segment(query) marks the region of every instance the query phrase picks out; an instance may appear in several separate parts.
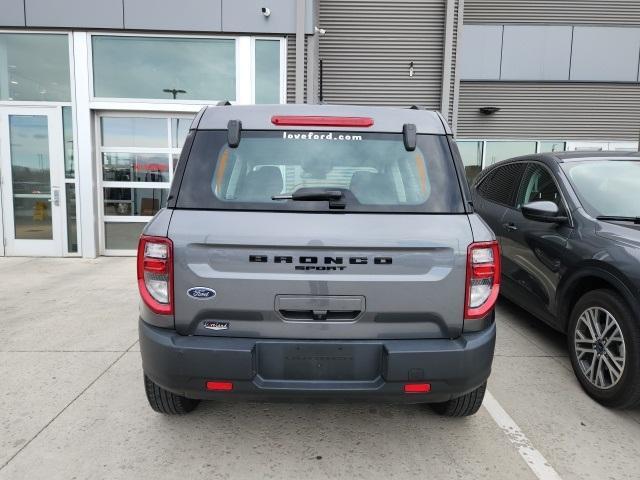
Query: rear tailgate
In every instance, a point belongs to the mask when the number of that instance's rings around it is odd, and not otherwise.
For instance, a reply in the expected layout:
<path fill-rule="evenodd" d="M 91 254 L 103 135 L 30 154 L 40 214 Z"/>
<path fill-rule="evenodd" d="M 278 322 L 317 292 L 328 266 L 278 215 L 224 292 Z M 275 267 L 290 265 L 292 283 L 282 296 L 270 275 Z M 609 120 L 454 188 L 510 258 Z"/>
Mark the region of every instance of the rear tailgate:
<path fill-rule="evenodd" d="M 173 214 L 169 230 L 175 253 L 175 283 L 174 288 L 176 328 L 180 334 L 262 338 L 339 339 L 455 338 L 462 332 L 467 248 L 473 237 L 465 214 L 432 215 L 259 212 L 177 210 Z M 203 297 L 187 294 L 194 286 L 215 290 L 215 296 Z"/>

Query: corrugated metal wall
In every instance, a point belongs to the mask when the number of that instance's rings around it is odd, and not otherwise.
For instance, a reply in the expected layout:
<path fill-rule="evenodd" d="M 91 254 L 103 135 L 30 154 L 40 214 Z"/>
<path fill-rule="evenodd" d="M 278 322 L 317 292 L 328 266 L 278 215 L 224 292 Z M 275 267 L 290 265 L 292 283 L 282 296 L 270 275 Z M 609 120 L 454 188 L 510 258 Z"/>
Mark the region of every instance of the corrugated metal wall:
<path fill-rule="evenodd" d="M 640 130 L 640 84 L 552 83 L 481 82 L 461 82 L 457 137 L 462 138 L 513 138 L 571 140 L 637 140 Z M 502 109 L 490 116 L 480 114 L 478 109 L 485 106 L 495 106 Z"/>
<path fill-rule="evenodd" d="M 640 0 L 465 0 L 464 13 L 464 23 L 526 23 L 565 24 L 636 25 L 640 24 Z"/>
<path fill-rule="evenodd" d="M 296 63 L 295 57 L 296 53 L 296 38 L 294 34 L 287 37 L 287 103 L 295 103 L 295 99 Z M 305 79 L 304 84 L 305 98 L 306 100 L 307 80 L 307 54 L 308 40 L 305 36 L 305 55 L 304 59 L 305 67 Z"/>
<path fill-rule="evenodd" d="M 436 109 L 440 108 L 445 17 L 445 0 L 402 0 L 390 2 L 386 0 L 320 0 L 319 25 L 328 32 L 320 38 L 320 57 L 323 61 L 323 93 L 325 103 L 337 103 L 408 106 L 415 103 Z M 409 65 L 413 60 L 415 76 L 409 77 Z"/>

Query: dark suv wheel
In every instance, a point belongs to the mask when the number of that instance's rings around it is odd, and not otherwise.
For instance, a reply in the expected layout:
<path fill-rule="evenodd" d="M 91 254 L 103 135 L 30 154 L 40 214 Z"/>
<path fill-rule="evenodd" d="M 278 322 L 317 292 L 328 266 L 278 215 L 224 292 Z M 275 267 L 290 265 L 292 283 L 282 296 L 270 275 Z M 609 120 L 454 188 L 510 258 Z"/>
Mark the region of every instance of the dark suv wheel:
<path fill-rule="evenodd" d="M 160 413 L 172 415 L 179 414 L 185 414 L 191 412 L 197 407 L 199 400 L 190 399 L 183 396 L 177 395 L 164 389 L 155 383 L 144 374 L 144 380 L 146 395 L 149 403 L 153 410 Z"/>
<path fill-rule="evenodd" d="M 432 409 L 437 413 L 444 416 L 455 417 L 463 417 L 475 414 L 479 409 L 483 400 L 487 384 L 486 382 L 476 389 L 460 397 L 454 398 L 446 402 L 431 404 Z"/>
<path fill-rule="evenodd" d="M 625 301 L 615 292 L 603 289 L 589 292 L 580 298 L 573 309 L 570 319 L 568 333 L 569 352 L 574 371 L 584 390 L 594 399 L 605 406 L 617 408 L 628 408 L 640 404 L 640 319 L 636 319 Z"/>

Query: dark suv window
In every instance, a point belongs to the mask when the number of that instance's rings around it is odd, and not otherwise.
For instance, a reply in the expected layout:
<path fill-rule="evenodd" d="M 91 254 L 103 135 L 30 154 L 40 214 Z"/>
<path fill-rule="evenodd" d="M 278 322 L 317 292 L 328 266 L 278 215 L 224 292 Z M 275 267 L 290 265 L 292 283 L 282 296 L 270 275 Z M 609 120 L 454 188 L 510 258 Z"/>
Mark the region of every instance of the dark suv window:
<path fill-rule="evenodd" d="M 539 164 L 532 163 L 527 165 L 523 179 L 518 190 L 516 204 L 518 208 L 527 203 L 541 200 L 552 201 L 562 210 L 562 198 L 555 182 L 550 173 L 546 168 Z"/>
<path fill-rule="evenodd" d="M 488 174 L 488 175 L 480 184 L 477 189 L 480 195 L 487 200 L 497 203 L 512 207 L 515 206 L 515 193 L 526 167 L 525 163 L 512 163 L 497 168 Z"/>
<path fill-rule="evenodd" d="M 347 211 L 368 212 L 463 213 L 464 209 L 460 188 L 446 136 L 430 135 L 419 135 L 415 151 L 406 151 L 401 134 L 360 132 L 258 131 L 242 131 L 242 138 L 237 148 L 228 147 L 226 131 L 198 131 L 187 161 L 176 204 L 177 208 L 233 210 L 302 211 L 328 211 L 328 201 L 299 201 L 272 198 L 276 196 L 290 195 L 302 188 L 338 190 L 343 194 Z"/>

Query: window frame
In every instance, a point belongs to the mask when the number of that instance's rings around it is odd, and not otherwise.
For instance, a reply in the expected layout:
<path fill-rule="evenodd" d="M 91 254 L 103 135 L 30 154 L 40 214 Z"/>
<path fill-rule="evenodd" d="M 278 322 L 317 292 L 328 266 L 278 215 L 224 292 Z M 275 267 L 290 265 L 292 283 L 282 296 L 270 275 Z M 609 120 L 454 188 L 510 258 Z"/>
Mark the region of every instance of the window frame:
<path fill-rule="evenodd" d="M 476 187 L 478 194 L 484 201 L 488 201 L 506 208 L 515 209 L 515 205 L 511 205 L 501 202 L 496 201 L 485 196 L 480 192 L 480 187 L 485 181 L 490 181 L 495 172 L 503 168 L 513 165 L 523 163 L 527 163 L 520 161 L 515 162 L 507 161 L 509 162 L 500 165 L 492 169 L 494 170 L 484 174 L 478 181 L 479 182 Z M 513 188 L 512 195 L 515 195 L 519 189 L 522 181 L 522 176 L 517 183 Z"/>
<path fill-rule="evenodd" d="M 70 101 L 38 101 L 0 100 L 0 107 L 16 108 L 25 107 L 57 107 L 62 120 L 62 108 L 67 107 L 71 108 L 73 151 L 74 161 L 74 177 L 66 177 L 65 165 L 63 165 L 63 178 L 60 182 L 64 185 L 60 188 L 60 200 L 63 211 L 63 230 L 62 234 L 63 250 L 62 257 L 83 257 L 83 246 L 80 210 L 81 202 L 80 181 L 78 173 L 79 168 L 77 111 L 76 94 L 76 67 L 81 61 L 74 56 L 74 39 L 73 32 L 66 30 L 40 29 L 36 28 L 25 30 L 6 28 L 0 28 L 0 33 L 9 34 L 34 35 L 63 35 L 67 37 L 69 64 Z M 77 252 L 70 252 L 68 238 L 68 216 L 66 188 L 69 183 L 74 185 L 76 201 L 75 203 L 76 233 Z"/>
<path fill-rule="evenodd" d="M 106 215 L 104 211 L 105 205 L 104 188 L 127 188 L 132 189 L 141 188 L 164 189 L 169 197 L 171 182 L 175 174 L 174 161 L 175 155 L 179 157 L 182 147 L 174 147 L 172 143 L 172 118 L 192 118 L 188 113 L 180 112 L 156 112 L 134 111 L 125 112 L 121 111 L 105 111 L 95 111 L 94 134 L 95 142 L 96 188 L 98 213 L 99 251 L 101 255 L 116 256 L 131 256 L 135 251 L 135 246 L 131 249 L 108 249 L 106 245 L 106 223 L 138 223 L 143 225 L 149 222 L 154 216 L 130 215 Z M 101 134 L 102 130 L 101 117 L 134 118 L 138 117 L 149 118 L 160 118 L 166 120 L 167 132 L 167 147 L 103 147 Z M 107 181 L 103 180 L 102 153 L 155 153 L 169 155 L 169 182 L 143 182 Z"/>
<path fill-rule="evenodd" d="M 543 162 L 538 160 L 527 160 L 525 161 L 509 162 L 512 163 L 521 163 L 525 164 L 525 169 L 521 179 L 516 188 L 516 195 L 520 190 L 524 181 L 526 171 L 529 166 L 533 164 L 540 166 L 549 174 L 557 189 L 560 194 L 562 205 L 564 209 L 564 212 L 568 219 L 568 223 L 570 227 L 573 227 L 573 222 L 571 210 L 569 208 L 569 203 L 567 202 L 565 193 L 561 187 L 556 174 Z M 524 217 L 522 213 L 522 206 L 517 206 L 517 202 L 515 206 L 509 206 L 507 207 L 517 212 Z"/>
<path fill-rule="evenodd" d="M 197 113 L 202 106 L 228 100 L 232 104 L 253 104 L 255 99 L 255 40 L 278 40 L 280 44 L 280 103 L 286 103 L 287 78 L 286 74 L 287 44 L 285 36 L 261 36 L 221 34 L 209 35 L 197 34 L 193 35 L 162 33 L 151 33 L 109 32 L 92 31 L 87 34 L 88 50 L 87 59 L 89 82 L 89 105 L 91 109 L 104 110 L 138 110 L 145 109 L 153 111 L 176 112 L 192 112 Z M 209 40 L 224 39 L 235 40 L 236 94 L 235 100 L 230 100 L 226 98 L 193 100 L 178 99 L 176 100 L 166 99 L 114 97 L 96 97 L 94 90 L 94 71 L 93 36 L 102 37 L 130 37 L 182 39 L 202 39 Z"/>

